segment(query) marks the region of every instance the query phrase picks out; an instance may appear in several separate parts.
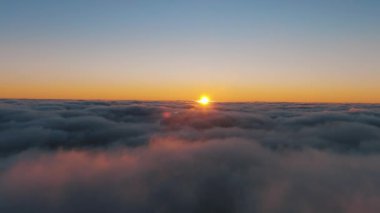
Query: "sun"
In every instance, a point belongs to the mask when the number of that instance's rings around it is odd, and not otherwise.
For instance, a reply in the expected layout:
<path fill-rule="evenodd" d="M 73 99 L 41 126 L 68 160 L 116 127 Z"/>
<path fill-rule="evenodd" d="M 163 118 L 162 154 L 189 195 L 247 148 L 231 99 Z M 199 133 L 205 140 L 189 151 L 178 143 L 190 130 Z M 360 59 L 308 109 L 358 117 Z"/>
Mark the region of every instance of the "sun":
<path fill-rule="evenodd" d="M 205 96 L 201 96 L 199 100 L 197 102 L 202 105 L 204 106 L 208 105 L 210 101 L 209 97 Z"/>

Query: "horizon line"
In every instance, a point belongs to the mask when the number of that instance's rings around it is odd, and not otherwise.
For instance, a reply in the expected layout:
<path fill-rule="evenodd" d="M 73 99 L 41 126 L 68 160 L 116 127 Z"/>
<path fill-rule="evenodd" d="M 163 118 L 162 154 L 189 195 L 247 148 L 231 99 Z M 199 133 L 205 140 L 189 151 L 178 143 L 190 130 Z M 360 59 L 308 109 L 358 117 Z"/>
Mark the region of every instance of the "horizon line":
<path fill-rule="evenodd" d="M 162 99 L 161 100 L 155 99 L 109 99 L 104 99 L 98 98 L 100 99 L 90 98 L 1 98 L 0 96 L 0 100 L 12 100 L 33 101 L 33 100 L 40 101 L 101 101 L 105 102 L 118 101 L 125 101 L 148 102 L 195 102 L 198 100 L 182 100 L 178 99 L 174 100 Z M 221 101 L 213 100 L 209 102 L 216 103 L 284 103 L 307 104 L 356 104 L 379 105 L 380 103 L 380 102 L 336 102 L 330 101 L 332 102 L 326 101 Z"/>

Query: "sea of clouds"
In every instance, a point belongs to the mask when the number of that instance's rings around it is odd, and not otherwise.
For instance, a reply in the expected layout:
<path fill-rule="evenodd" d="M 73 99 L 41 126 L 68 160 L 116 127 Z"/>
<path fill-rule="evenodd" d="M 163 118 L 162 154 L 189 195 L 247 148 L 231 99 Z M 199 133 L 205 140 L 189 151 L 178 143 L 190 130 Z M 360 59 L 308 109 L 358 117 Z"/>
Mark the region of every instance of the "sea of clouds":
<path fill-rule="evenodd" d="M 213 103 L 208 107 L 201 107 L 192 102 L 85 101 L 11 100 L 0 100 L 0 212 L 60 213 L 91 212 L 171 213 L 214 212 L 220 213 L 285 212 L 380 212 L 380 105 L 370 104 L 316 104 L 284 103 Z"/>

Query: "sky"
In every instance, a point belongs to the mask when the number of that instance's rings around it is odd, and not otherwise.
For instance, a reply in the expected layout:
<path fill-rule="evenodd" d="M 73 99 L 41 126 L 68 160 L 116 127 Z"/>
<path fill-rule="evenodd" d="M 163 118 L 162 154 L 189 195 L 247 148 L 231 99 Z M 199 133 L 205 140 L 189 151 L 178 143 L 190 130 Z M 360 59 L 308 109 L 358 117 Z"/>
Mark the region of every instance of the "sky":
<path fill-rule="evenodd" d="M 201 94 L 207 94 L 215 101 L 275 101 L 318 102 L 357 102 L 380 103 L 380 27 L 380 2 L 375 0 L 325 0 L 317 1 L 305 0 L 233 1 L 217 0 L 171 1 L 167 0 L 157 1 L 150 0 L 101 1 L 69 0 L 63 1 L 49 0 L 0 0 L 0 98 L 82 99 L 169 100 L 195 100 Z"/>

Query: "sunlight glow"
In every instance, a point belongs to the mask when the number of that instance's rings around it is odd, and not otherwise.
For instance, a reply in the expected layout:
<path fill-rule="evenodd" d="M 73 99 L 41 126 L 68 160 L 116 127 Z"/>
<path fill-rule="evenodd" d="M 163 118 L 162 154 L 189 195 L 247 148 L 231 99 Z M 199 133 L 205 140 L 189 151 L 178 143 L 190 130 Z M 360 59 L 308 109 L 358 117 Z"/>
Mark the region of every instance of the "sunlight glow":
<path fill-rule="evenodd" d="M 197 102 L 200 104 L 205 106 L 209 104 L 210 101 L 208 97 L 206 96 L 201 96 L 199 100 Z"/>

